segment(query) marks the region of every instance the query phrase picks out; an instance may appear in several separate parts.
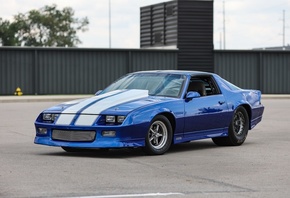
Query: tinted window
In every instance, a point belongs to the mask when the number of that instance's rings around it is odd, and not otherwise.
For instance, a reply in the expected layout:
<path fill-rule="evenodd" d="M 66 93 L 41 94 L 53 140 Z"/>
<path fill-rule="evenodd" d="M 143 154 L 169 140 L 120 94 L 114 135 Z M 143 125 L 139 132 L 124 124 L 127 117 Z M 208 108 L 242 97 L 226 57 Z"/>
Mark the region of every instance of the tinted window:
<path fill-rule="evenodd" d="M 228 87 L 232 90 L 239 90 L 242 89 L 233 84 L 223 79 L 222 79 Z"/>
<path fill-rule="evenodd" d="M 205 76 L 197 77 L 195 76 L 191 78 L 190 83 L 188 89 L 188 91 L 195 91 L 199 93 L 200 93 L 201 96 L 206 96 L 211 95 L 220 94 L 220 92 L 218 88 L 215 83 L 216 82 L 212 79 L 213 78 L 209 76 Z"/>
<path fill-rule="evenodd" d="M 130 74 L 123 77 L 118 80 L 105 89 L 102 93 L 104 93 L 115 90 L 128 89 L 138 89 L 147 90 L 149 91 L 149 95 L 160 96 L 177 97 L 181 94 L 181 90 L 183 86 L 183 84 L 185 80 L 185 76 L 176 74 L 153 73 L 136 73 L 134 74 Z"/>

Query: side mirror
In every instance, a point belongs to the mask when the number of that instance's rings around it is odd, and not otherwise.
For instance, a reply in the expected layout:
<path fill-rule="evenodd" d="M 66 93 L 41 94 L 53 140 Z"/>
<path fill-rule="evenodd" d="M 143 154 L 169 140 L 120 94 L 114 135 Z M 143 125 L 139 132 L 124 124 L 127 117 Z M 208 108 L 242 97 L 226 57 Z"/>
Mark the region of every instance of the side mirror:
<path fill-rule="evenodd" d="M 98 90 L 95 94 L 95 96 L 99 95 L 103 90 Z"/>
<path fill-rule="evenodd" d="M 201 95 L 197 92 L 189 91 L 186 95 L 186 100 L 192 100 L 190 99 L 201 97 Z"/>

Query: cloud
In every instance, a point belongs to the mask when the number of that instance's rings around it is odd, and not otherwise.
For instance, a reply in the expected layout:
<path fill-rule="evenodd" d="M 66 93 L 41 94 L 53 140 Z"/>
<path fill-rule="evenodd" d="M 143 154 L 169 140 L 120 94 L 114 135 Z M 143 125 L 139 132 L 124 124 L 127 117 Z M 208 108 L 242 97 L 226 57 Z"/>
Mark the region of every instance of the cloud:
<path fill-rule="evenodd" d="M 226 22 L 226 43 L 227 49 L 249 49 L 262 47 L 281 46 L 282 44 L 282 10 L 290 10 L 290 1 L 286 0 L 267 1 L 257 0 L 254 1 L 250 0 L 225 0 Z M 223 15 L 222 10 L 223 0 L 215 0 L 215 24 L 214 28 L 215 34 L 214 36 L 215 40 L 215 44 L 219 49 L 220 45 L 220 35 L 223 31 Z M 290 34 L 288 32 L 288 39 Z M 290 21 L 287 22 L 290 24 Z"/>

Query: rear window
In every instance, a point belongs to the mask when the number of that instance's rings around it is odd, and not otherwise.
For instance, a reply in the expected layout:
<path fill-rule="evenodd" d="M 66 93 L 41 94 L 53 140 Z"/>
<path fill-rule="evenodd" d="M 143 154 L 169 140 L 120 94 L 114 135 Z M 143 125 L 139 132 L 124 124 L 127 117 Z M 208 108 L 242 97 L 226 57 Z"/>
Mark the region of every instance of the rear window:
<path fill-rule="evenodd" d="M 229 82 L 224 79 L 222 79 L 227 86 L 232 90 L 234 91 L 235 90 L 239 90 L 242 89 L 237 86 Z"/>

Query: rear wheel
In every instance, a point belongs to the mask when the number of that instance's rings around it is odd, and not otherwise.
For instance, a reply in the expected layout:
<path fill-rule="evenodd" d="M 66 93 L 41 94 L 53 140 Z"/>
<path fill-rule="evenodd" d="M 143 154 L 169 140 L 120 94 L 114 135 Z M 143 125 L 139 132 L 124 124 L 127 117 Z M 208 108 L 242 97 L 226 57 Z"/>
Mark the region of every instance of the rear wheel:
<path fill-rule="evenodd" d="M 228 135 L 227 137 L 213 138 L 212 139 L 215 144 L 221 146 L 238 146 L 243 144 L 246 139 L 248 133 L 249 125 L 249 119 L 248 114 L 245 108 L 241 106 L 235 110 L 232 121 L 231 122 L 228 131 Z"/>
<path fill-rule="evenodd" d="M 145 147 L 145 151 L 149 154 L 159 155 L 163 154 L 169 149 L 171 145 L 173 132 L 172 131 L 172 127 L 169 121 L 165 116 L 161 115 L 157 115 L 152 121 L 151 123 L 145 139 L 146 143 Z"/>

